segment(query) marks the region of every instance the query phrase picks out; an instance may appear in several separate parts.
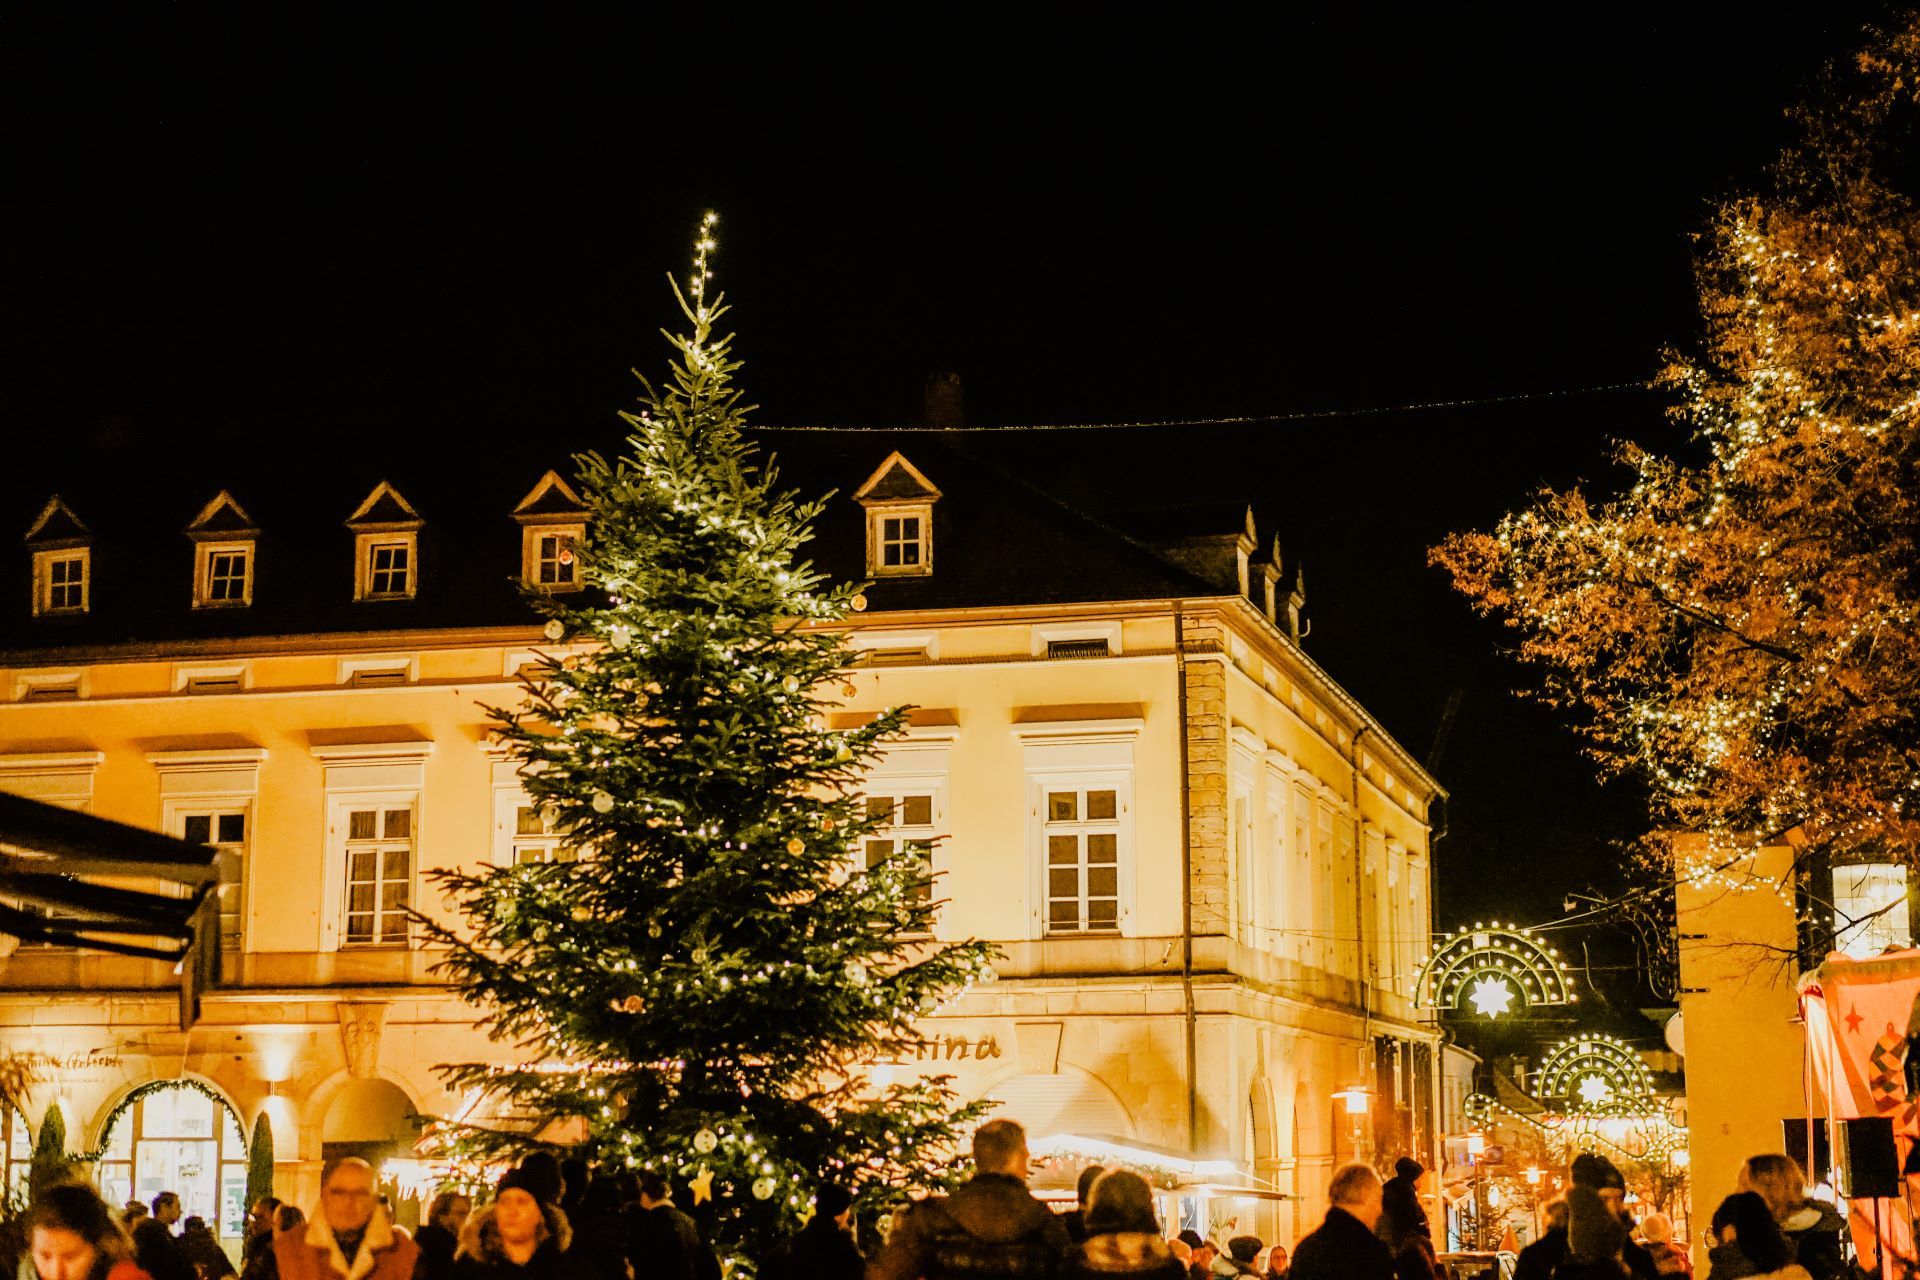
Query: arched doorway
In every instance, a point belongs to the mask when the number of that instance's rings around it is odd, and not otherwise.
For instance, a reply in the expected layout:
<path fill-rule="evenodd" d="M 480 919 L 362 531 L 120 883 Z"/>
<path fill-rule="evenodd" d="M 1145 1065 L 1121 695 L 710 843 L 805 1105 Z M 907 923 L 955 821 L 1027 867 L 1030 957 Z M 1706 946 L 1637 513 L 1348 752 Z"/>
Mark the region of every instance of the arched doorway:
<path fill-rule="evenodd" d="M 378 1190 L 391 1198 L 398 1223 L 411 1229 L 418 1225 L 420 1205 L 384 1168 L 389 1158 L 411 1157 L 425 1123 L 406 1091 L 386 1079 L 354 1079 L 347 1080 L 328 1102 L 321 1126 L 321 1156 L 325 1165 L 349 1156 L 365 1159 L 379 1172 Z"/>
<path fill-rule="evenodd" d="M 1135 1134 L 1132 1119 L 1116 1095 L 1093 1076 L 1064 1071 L 1057 1074 L 1018 1074 L 992 1086 L 985 1092 L 999 1103 L 990 1117 L 1018 1120 L 1031 1139 L 1061 1134 L 1130 1138 Z"/>
<path fill-rule="evenodd" d="M 247 1153 L 238 1120 L 230 1106 L 209 1088 L 190 1081 L 163 1081 L 137 1087 L 108 1115 L 97 1176 L 102 1194 L 114 1208 L 136 1198 L 146 1204 L 164 1190 L 179 1194 L 184 1216 L 200 1216 L 221 1236 L 237 1238 L 242 1234 L 246 1211 Z"/>

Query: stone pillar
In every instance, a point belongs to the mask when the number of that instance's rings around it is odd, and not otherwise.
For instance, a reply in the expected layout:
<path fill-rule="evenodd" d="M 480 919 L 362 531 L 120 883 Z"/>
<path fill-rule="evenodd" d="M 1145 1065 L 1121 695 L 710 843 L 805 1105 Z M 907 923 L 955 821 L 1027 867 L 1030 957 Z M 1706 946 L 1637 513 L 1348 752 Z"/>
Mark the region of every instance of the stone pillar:
<path fill-rule="evenodd" d="M 1226 699 L 1226 669 L 1222 627 L 1216 619 L 1186 619 L 1184 630 L 1188 791 L 1186 809 L 1192 865 L 1193 932 L 1197 935 L 1228 934 L 1231 926 L 1230 867 L 1229 720 Z"/>

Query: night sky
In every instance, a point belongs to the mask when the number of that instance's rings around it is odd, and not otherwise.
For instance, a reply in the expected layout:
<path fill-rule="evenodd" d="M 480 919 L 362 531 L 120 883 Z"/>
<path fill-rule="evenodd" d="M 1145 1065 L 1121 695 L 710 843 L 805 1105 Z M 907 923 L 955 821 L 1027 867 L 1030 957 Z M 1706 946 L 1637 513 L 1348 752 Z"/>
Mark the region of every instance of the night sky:
<path fill-rule="evenodd" d="M 1251 500 L 1307 565 L 1312 652 L 1422 758 L 1455 694 L 1460 710 L 1434 770 L 1455 796 L 1437 861 L 1441 920 L 1553 918 L 1566 891 L 1616 886 L 1608 842 L 1643 825 L 1630 788 L 1598 788 L 1572 734 L 1510 692 L 1526 679 L 1424 560 L 1446 530 L 1486 525 L 1540 484 L 1606 478 L 1609 438 L 1679 447 L 1653 392 L 1597 389 L 1644 381 L 1693 328 L 1689 248 L 1715 197 L 1755 180 L 1786 134 L 1780 112 L 1879 7 L 1829 4 L 1742 26 L 1725 6 L 1584 7 L 1577 26 L 1539 6 L 1310 7 L 1250 25 L 1245 9 L 961 8 L 884 19 L 825 9 L 779 24 L 629 5 L 627 18 L 446 7 L 432 26 L 391 6 L 312 6 L 305 21 L 177 4 L 14 11 L 0 18 L 1 285 L 12 335 L 0 350 L 9 468 L 71 469 L 99 451 L 169 444 L 210 469 L 234 451 L 428 451 L 451 467 L 485 467 L 487 441 L 530 430 L 606 447 L 633 367 L 661 367 L 666 272 L 681 267 L 700 210 L 722 211 L 721 274 L 762 423 L 888 426 L 916 422 L 928 373 L 959 371 L 976 425 L 1260 416 L 1578 391 L 1502 404 L 1234 425 L 993 437 L 978 446 L 1070 495 L 1110 505 Z"/>

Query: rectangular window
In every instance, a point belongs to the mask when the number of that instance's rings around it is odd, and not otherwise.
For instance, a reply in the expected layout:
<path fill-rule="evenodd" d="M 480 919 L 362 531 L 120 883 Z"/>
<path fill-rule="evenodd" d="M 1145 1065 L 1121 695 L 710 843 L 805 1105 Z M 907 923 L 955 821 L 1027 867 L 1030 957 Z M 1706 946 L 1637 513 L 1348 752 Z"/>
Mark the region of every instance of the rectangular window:
<path fill-rule="evenodd" d="M 345 877 L 344 942 L 350 945 L 401 945 L 408 940 L 407 917 L 413 868 L 413 808 L 409 805 L 351 802 L 340 810 L 343 840 Z"/>
<path fill-rule="evenodd" d="M 512 829 L 508 839 L 508 865 L 577 860 L 576 850 L 563 843 L 551 815 L 530 802 L 522 800 L 512 806 Z"/>
<path fill-rule="evenodd" d="M 541 586 L 566 587 L 574 585 L 577 580 L 577 563 L 573 539 L 569 534 L 539 534 L 536 550 L 536 580 Z"/>
<path fill-rule="evenodd" d="M 1333 809 L 1323 801 L 1316 805 L 1316 818 L 1313 842 L 1313 883 L 1315 887 L 1314 934 L 1316 962 L 1324 969 L 1332 970 L 1335 964 L 1336 928 L 1334 843 Z"/>
<path fill-rule="evenodd" d="M 86 547 L 37 553 L 35 557 L 35 612 L 41 614 L 71 614 L 87 612 L 89 605 L 89 581 L 90 553 Z"/>
<path fill-rule="evenodd" d="M 917 516 L 890 516 L 882 518 L 881 563 L 887 567 L 900 567 L 917 566 L 920 561 L 921 518 Z"/>
<path fill-rule="evenodd" d="M 870 868 L 903 850 L 914 855 L 922 874 L 913 891 L 914 902 L 922 904 L 932 901 L 933 879 L 933 848 L 938 835 L 936 797 L 931 789 L 902 789 L 891 791 L 868 790 L 865 801 L 867 816 L 880 824 L 865 838 L 864 863 Z"/>
<path fill-rule="evenodd" d="M 1906 868 L 1902 864 L 1884 863 L 1839 864 L 1832 869 L 1836 949 L 1859 960 L 1876 956 L 1889 949 L 1904 949 L 1913 944 Z"/>
<path fill-rule="evenodd" d="M 180 811 L 180 838 L 214 848 L 217 854 L 219 919 L 222 950 L 236 953 L 241 947 L 244 916 L 244 877 L 249 821 L 245 806 L 223 806 Z"/>
<path fill-rule="evenodd" d="M 369 547 L 368 592 L 369 597 L 393 597 L 410 595 L 411 546 L 403 542 L 375 543 Z"/>
<path fill-rule="evenodd" d="M 1119 791 L 1114 787 L 1048 785 L 1044 791 L 1043 826 L 1046 885 L 1046 928 L 1049 933 L 1113 932 L 1119 928 L 1119 853 L 1121 810 Z"/>
<path fill-rule="evenodd" d="M 201 544 L 197 547 L 196 574 L 193 604 L 198 608 L 246 606 L 251 603 L 254 559 L 252 542 L 226 544 Z"/>

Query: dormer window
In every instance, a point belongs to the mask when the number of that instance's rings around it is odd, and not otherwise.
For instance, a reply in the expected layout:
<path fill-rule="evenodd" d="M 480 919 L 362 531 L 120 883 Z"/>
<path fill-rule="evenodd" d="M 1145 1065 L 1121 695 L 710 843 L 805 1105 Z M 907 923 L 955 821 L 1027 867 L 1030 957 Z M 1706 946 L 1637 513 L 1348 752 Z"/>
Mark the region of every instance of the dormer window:
<path fill-rule="evenodd" d="M 940 491 L 898 451 L 892 453 L 855 493 L 853 498 L 865 508 L 867 527 L 867 573 L 874 577 L 931 575 L 933 565 L 933 505 L 941 496 Z"/>
<path fill-rule="evenodd" d="M 193 603 L 194 608 L 243 608 L 252 604 L 258 530 L 250 516 L 227 491 L 222 491 L 209 502 L 184 532 L 195 544 Z"/>
<path fill-rule="evenodd" d="M 585 506 L 571 487 L 556 472 L 548 471 L 511 514 L 522 527 L 522 580 L 525 585 L 545 592 L 558 593 L 579 590 L 584 580 L 578 551 L 585 538 Z"/>
<path fill-rule="evenodd" d="M 90 549 L 82 547 L 73 549 L 39 552 L 35 554 L 36 614 L 78 614 L 87 612 L 89 605 Z"/>
<path fill-rule="evenodd" d="M 57 494 L 50 498 L 24 538 L 32 557 L 32 611 L 35 616 L 76 616 L 89 612 L 91 604 L 90 531 Z"/>
<path fill-rule="evenodd" d="M 423 524 L 414 508 L 389 484 L 383 480 L 345 523 L 355 532 L 355 601 L 390 601 L 411 599 L 417 595 L 420 576 L 418 533 Z"/>

